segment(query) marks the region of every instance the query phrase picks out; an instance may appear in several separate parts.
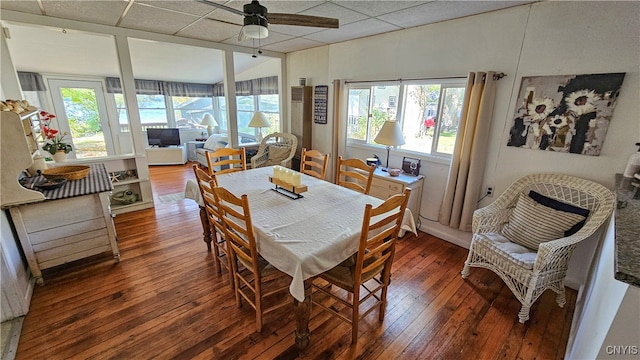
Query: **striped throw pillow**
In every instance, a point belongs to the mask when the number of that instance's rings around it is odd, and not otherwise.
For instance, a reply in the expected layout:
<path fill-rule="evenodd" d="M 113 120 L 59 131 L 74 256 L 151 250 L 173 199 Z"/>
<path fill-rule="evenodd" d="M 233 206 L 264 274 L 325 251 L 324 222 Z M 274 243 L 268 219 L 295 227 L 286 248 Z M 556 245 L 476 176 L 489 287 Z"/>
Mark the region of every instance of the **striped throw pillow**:
<path fill-rule="evenodd" d="M 565 237 L 564 232 L 586 218 L 582 215 L 556 210 L 538 203 L 525 194 L 520 194 L 516 207 L 512 213 L 508 223 L 504 225 L 502 233 L 506 238 L 515 243 L 537 251 L 540 243 Z"/>

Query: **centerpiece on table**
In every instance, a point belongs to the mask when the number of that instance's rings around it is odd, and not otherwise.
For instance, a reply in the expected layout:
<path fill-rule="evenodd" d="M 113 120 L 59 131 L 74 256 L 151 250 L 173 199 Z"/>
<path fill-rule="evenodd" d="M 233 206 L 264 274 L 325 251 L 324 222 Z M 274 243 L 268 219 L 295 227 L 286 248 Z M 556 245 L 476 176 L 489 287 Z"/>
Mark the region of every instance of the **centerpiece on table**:
<path fill-rule="evenodd" d="M 276 165 L 273 168 L 273 176 L 269 176 L 269 181 L 275 185 L 273 190 L 293 199 L 298 199 L 304 197 L 300 194 L 307 191 L 307 186 L 302 184 L 301 183 L 301 173 Z"/>
<path fill-rule="evenodd" d="M 65 161 L 68 153 L 72 151 L 72 147 L 71 144 L 65 141 L 66 132 L 60 134 L 59 130 L 51 128 L 50 122 L 57 117 L 53 114 L 44 111 L 39 112 L 42 125 L 42 134 L 44 142 L 42 149 L 52 154 L 54 161 L 59 162 Z"/>

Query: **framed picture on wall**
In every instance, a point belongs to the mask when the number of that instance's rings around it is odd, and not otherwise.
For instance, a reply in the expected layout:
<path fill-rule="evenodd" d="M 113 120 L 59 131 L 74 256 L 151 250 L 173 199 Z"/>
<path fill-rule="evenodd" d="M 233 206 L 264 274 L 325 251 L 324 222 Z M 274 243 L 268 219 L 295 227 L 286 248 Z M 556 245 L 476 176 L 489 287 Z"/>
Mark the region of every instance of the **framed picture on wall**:
<path fill-rule="evenodd" d="M 402 168 L 403 172 L 406 174 L 414 176 L 418 176 L 420 172 L 420 159 L 418 159 L 407 157 L 403 157 Z"/>

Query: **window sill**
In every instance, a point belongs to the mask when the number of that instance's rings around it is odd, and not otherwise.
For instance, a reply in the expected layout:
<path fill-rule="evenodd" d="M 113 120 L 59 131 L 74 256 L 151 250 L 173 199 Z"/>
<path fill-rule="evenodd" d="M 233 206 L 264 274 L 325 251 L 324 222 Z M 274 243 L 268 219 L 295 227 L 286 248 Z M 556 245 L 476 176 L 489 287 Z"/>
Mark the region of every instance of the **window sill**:
<path fill-rule="evenodd" d="M 438 156 L 429 154 L 406 150 L 400 149 L 392 149 L 393 155 L 411 157 L 420 159 L 421 161 L 444 165 L 449 166 L 451 162 L 451 156 L 446 157 L 442 156 Z M 347 142 L 347 148 L 355 148 L 363 150 L 370 152 L 377 152 L 384 151 L 378 156 L 386 157 L 386 147 L 379 145 L 373 145 L 361 143 L 351 143 Z"/>

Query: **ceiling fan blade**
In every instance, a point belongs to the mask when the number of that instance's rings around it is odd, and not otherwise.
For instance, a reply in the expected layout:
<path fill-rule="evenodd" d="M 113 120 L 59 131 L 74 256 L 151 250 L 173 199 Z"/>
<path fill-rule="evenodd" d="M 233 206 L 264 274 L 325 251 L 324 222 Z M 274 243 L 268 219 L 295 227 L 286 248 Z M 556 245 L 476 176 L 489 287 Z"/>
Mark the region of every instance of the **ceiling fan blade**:
<path fill-rule="evenodd" d="M 204 0 L 196 0 L 196 1 L 221 9 L 243 16 L 247 15 L 249 15 L 244 12 L 224 5 L 216 3 L 212 1 Z"/>
<path fill-rule="evenodd" d="M 280 25 L 285 25 L 306 26 L 311 27 L 334 28 L 339 28 L 339 19 L 331 18 L 296 14 L 276 13 L 267 13 L 266 16 L 268 20 L 269 24 Z"/>

